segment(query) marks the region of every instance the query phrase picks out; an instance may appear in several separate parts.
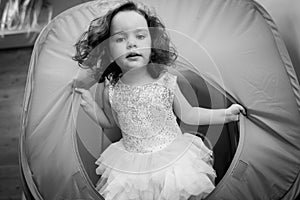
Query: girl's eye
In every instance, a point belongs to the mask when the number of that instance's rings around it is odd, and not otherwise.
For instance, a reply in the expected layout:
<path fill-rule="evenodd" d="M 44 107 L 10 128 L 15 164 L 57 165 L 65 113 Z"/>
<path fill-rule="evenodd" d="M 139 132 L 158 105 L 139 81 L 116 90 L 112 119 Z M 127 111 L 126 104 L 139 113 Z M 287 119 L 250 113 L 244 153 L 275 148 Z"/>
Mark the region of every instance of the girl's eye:
<path fill-rule="evenodd" d="M 125 41 L 125 37 L 118 37 L 120 38 L 116 38 L 116 42 L 119 43 Z"/>
<path fill-rule="evenodd" d="M 136 36 L 137 38 L 142 40 L 143 39 L 147 36 L 140 34 Z"/>

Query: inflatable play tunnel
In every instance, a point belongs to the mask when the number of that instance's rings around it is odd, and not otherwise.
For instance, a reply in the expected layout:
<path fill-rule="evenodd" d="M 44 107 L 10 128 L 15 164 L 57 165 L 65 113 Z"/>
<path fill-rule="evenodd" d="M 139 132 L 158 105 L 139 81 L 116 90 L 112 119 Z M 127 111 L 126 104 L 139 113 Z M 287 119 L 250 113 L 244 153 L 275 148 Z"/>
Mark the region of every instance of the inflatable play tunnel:
<path fill-rule="evenodd" d="M 183 130 L 201 133 L 214 152 L 214 167 L 217 173 L 216 188 L 206 199 L 211 200 L 238 200 L 295 199 L 299 192 L 300 186 L 300 88 L 294 68 L 285 46 L 271 17 L 259 4 L 251 0 L 192 0 L 188 1 L 172 0 L 144 0 L 140 2 L 154 8 L 166 26 L 179 55 L 174 70 L 180 74 L 178 82 L 186 97 L 192 105 L 210 108 L 223 108 L 237 102 L 246 108 L 247 114 L 241 116 L 239 122 L 216 126 L 189 126 L 179 122 Z M 74 93 L 72 85 L 74 80 L 81 83 L 82 87 L 89 88 L 96 93 L 102 87 L 88 71 L 80 68 L 72 58 L 75 52 L 74 45 L 82 33 L 86 30 L 93 19 L 102 15 L 124 1 L 114 1 L 100 0 L 81 4 L 66 11 L 54 18 L 42 31 L 35 44 L 28 73 L 22 117 L 22 130 L 20 138 L 20 162 L 23 187 L 26 198 L 39 200 L 70 199 L 99 200 L 104 198 L 94 189 L 98 178 L 95 173 L 95 161 L 103 150 L 112 142 L 118 140 L 120 136 L 113 130 L 104 130 L 91 121 L 80 108 L 80 97 Z"/>

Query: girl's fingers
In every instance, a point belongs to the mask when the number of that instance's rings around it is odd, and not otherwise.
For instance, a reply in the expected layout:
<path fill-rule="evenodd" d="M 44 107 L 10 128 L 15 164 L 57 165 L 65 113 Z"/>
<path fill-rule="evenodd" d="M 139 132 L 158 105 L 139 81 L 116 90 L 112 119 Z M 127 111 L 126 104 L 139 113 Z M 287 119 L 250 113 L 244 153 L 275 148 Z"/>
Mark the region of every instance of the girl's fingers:
<path fill-rule="evenodd" d="M 82 100 L 80 104 L 80 105 L 84 107 L 85 106 L 87 106 L 87 102 L 84 100 Z"/>
<path fill-rule="evenodd" d="M 231 121 L 239 121 L 239 115 L 234 115 L 232 116 L 231 117 Z"/>
<path fill-rule="evenodd" d="M 246 111 L 244 107 L 242 107 L 242 112 L 245 116 L 246 115 Z"/>
<path fill-rule="evenodd" d="M 237 114 L 241 113 L 245 115 L 246 113 L 246 112 L 243 106 L 242 106 L 238 104 L 234 104 L 236 105 L 236 109 L 237 108 L 239 113 Z"/>
<path fill-rule="evenodd" d="M 245 108 L 243 106 L 239 105 L 240 113 L 241 111 L 243 115 L 244 114 L 245 116 L 246 113 Z"/>
<path fill-rule="evenodd" d="M 238 114 L 235 118 L 235 121 L 239 121 L 239 116 Z"/>
<path fill-rule="evenodd" d="M 75 91 L 76 92 L 80 94 L 83 94 L 86 90 L 81 88 L 76 88 L 74 89 Z"/>
<path fill-rule="evenodd" d="M 74 89 L 76 93 L 80 94 L 83 101 L 84 100 L 86 102 L 92 102 L 93 100 L 93 99 L 89 91 L 90 90 L 87 90 L 83 88 L 76 88 Z"/>
<path fill-rule="evenodd" d="M 78 88 L 74 88 L 74 91 L 81 94 L 82 93 L 80 89 Z"/>

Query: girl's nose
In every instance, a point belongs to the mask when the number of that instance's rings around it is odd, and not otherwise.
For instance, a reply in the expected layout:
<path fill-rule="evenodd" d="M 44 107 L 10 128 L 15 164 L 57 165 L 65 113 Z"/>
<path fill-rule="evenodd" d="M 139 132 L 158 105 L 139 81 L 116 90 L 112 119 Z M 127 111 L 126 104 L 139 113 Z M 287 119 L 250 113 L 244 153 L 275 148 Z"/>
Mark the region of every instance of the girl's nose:
<path fill-rule="evenodd" d="M 134 48 L 138 47 L 137 46 L 136 42 L 132 39 L 130 40 L 128 40 L 127 45 L 128 50 L 129 49 Z"/>

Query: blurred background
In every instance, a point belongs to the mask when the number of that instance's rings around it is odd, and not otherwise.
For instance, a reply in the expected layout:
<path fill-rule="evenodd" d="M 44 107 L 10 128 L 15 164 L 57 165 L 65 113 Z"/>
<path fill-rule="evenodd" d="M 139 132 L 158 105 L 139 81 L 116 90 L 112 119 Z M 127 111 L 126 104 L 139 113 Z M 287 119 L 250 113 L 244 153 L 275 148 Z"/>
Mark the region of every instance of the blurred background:
<path fill-rule="evenodd" d="M 31 54 L 35 40 L 43 27 L 58 14 L 67 9 L 81 3 L 87 2 L 89 0 L 0 0 L 0 200 L 21 200 L 22 188 L 19 176 L 18 158 L 20 126 L 20 116 L 22 108 L 22 104 L 28 68 L 30 61 Z"/>
<path fill-rule="evenodd" d="M 19 145 L 18 140 L 20 132 L 20 117 L 28 67 L 30 62 L 31 53 L 33 49 L 34 42 L 42 28 L 54 17 L 63 11 L 78 4 L 90 1 L 87 0 L 0 0 L 0 200 L 17 200 L 21 199 L 22 189 L 19 177 L 18 154 Z M 276 23 L 287 47 L 297 74 L 300 78 L 300 0 L 258 0 L 272 16 Z"/>

